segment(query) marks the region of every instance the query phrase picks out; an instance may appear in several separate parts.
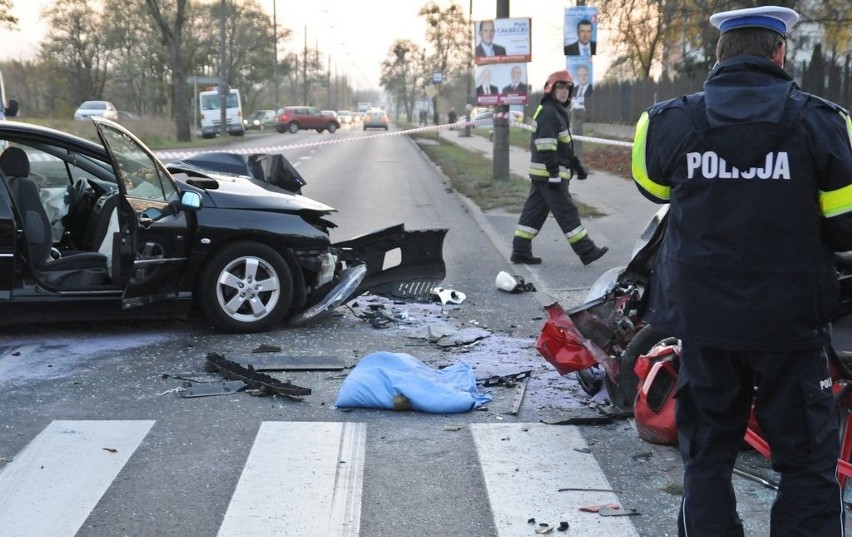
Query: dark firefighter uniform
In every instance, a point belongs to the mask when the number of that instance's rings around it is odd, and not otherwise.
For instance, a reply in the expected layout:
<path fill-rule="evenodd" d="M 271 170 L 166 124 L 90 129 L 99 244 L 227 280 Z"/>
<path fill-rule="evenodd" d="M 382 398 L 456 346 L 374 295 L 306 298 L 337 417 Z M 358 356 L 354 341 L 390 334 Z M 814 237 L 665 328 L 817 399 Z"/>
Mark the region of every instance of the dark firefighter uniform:
<path fill-rule="evenodd" d="M 604 247 L 599 249 L 588 236 L 588 232 L 581 222 L 579 212 L 568 191 L 569 182 L 578 170 L 577 178 L 585 179 L 587 172 L 574 154 L 573 143 L 569 127 L 569 117 L 566 107 L 558 102 L 551 94 L 545 94 L 533 116 L 533 131 L 530 144 L 531 159 L 529 173 L 531 188 L 517 224 L 513 240 L 513 263 L 520 256 L 540 260 L 532 257 L 532 241 L 540 231 L 549 213 L 553 215 L 572 248 L 584 264 L 588 264 L 599 258 L 608 250 Z"/>
<path fill-rule="evenodd" d="M 756 385 L 755 413 L 773 451 L 773 467 L 783 475 L 772 515 L 773 535 L 842 536 L 842 508 L 833 464 L 839 449 L 837 423 L 832 417 L 832 393 L 824 346 L 827 341 L 827 325 L 837 313 L 839 289 L 832 252 L 852 250 L 852 123 L 847 112 L 833 104 L 800 91 L 786 72 L 773 62 L 753 56 L 735 56 L 715 66 L 702 92 L 664 102 L 649 108 L 638 121 L 633 152 L 633 176 L 642 195 L 657 203 L 670 203 L 666 235 L 655 264 L 646 320 L 660 330 L 683 339 L 683 353 L 678 383 L 677 424 L 685 471 L 683 505 L 679 520 L 680 536 L 743 536 L 730 480 L 733 465 L 742 440 Z"/>

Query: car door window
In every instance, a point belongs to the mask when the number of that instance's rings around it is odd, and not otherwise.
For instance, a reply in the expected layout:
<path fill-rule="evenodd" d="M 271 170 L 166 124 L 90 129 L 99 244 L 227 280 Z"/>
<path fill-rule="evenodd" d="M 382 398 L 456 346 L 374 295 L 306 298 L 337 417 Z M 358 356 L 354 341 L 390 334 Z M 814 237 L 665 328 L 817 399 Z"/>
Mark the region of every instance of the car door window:
<path fill-rule="evenodd" d="M 177 191 L 167 172 L 156 158 L 142 146 L 140 142 L 127 132 L 98 122 L 97 126 L 104 142 L 113 157 L 117 178 L 122 184 L 129 201 L 136 211 L 140 212 L 151 205 L 161 205 L 177 199 Z M 145 204 L 146 200 L 153 204 Z"/>

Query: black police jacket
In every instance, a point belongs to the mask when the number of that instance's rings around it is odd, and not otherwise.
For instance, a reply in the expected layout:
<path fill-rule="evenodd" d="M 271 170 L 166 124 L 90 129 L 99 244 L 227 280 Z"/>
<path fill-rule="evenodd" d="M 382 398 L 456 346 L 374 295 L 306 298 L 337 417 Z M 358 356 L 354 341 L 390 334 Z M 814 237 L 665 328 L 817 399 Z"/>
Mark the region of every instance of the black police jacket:
<path fill-rule="evenodd" d="M 671 204 L 665 239 L 656 260 L 646 320 L 658 328 L 695 344 L 733 350 L 793 350 L 810 347 L 824 341 L 824 327 L 836 313 L 839 293 L 832 251 L 852 251 L 852 123 L 847 112 L 838 106 L 800 91 L 791 78 L 771 61 L 743 55 L 721 63 L 710 73 L 703 92 L 664 102 L 647 109 L 637 125 L 633 154 L 633 177 L 640 191 L 652 201 Z"/>

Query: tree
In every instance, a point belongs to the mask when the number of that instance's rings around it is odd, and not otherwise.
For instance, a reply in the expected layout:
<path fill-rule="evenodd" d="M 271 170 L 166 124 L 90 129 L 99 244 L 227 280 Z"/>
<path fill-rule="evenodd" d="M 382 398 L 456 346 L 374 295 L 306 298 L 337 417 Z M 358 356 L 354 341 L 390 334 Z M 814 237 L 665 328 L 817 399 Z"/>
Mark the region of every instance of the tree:
<path fill-rule="evenodd" d="M 411 122 L 413 118 L 413 110 L 418 88 L 422 87 L 424 76 L 424 66 L 417 60 L 422 57 L 422 49 L 417 45 L 409 40 L 397 40 L 389 50 L 387 59 L 382 62 L 380 85 L 390 94 L 394 95 L 397 100 L 397 110 L 404 109 L 407 121 Z"/>
<path fill-rule="evenodd" d="M 426 39 L 430 46 L 430 54 L 427 58 L 429 68 L 442 75 L 444 80 L 466 73 L 470 48 L 468 22 L 461 7 L 453 2 L 447 9 L 443 10 L 434 2 L 429 2 L 420 9 L 419 15 L 426 19 Z M 438 108 L 434 106 L 434 122 L 438 124 Z M 432 101 L 437 104 L 437 94 Z"/>
<path fill-rule="evenodd" d="M 18 23 L 18 19 L 10 13 L 13 6 L 11 0 L 0 0 L 0 24 L 10 29 L 16 28 Z"/>
<path fill-rule="evenodd" d="M 104 10 L 106 15 L 103 30 L 107 44 L 113 52 L 110 70 L 110 82 L 109 86 L 112 95 L 120 95 L 122 99 L 116 99 L 116 104 L 136 113 L 147 114 L 163 114 L 169 112 L 171 100 L 169 92 L 169 58 L 168 53 L 159 40 L 152 40 L 149 36 L 159 33 L 144 1 L 104 0 Z"/>
<path fill-rule="evenodd" d="M 44 13 L 52 30 L 41 46 L 40 55 L 41 59 L 58 70 L 55 74 L 59 83 L 58 88 L 64 88 L 68 98 L 77 104 L 86 100 L 99 100 L 103 98 L 103 91 L 108 75 L 108 67 L 111 57 L 111 51 L 106 45 L 106 40 L 98 22 L 102 19 L 102 12 L 98 5 L 90 5 L 89 0 L 59 0 Z"/>
<path fill-rule="evenodd" d="M 158 29 L 160 42 L 168 52 L 171 76 L 174 115 L 176 127 L 176 137 L 178 141 L 187 141 L 191 140 L 188 105 L 188 99 L 184 58 L 182 52 L 184 27 L 187 19 L 187 0 L 174 0 L 174 4 L 170 4 L 170 0 L 164 0 L 162 7 L 159 0 L 146 0 L 149 12 L 153 18 Z"/>

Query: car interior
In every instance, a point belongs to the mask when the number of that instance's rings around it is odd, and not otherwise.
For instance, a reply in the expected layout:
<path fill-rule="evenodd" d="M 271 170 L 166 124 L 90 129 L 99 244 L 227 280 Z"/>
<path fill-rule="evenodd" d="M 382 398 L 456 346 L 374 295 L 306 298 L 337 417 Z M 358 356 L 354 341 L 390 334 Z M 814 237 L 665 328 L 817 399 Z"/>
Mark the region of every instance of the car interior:
<path fill-rule="evenodd" d="M 118 192 L 103 185 L 80 177 L 72 184 L 68 184 L 68 167 L 56 168 L 65 177 L 55 178 L 32 172 L 27 152 L 16 146 L 8 146 L 0 156 L 0 169 L 9 187 L 20 217 L 26 244 L 25 254 L 34 278 L 47 287 L 61 289 L 84 289 L 111 285 L 112 240 L 106 240 L 118 230 Z"/>

